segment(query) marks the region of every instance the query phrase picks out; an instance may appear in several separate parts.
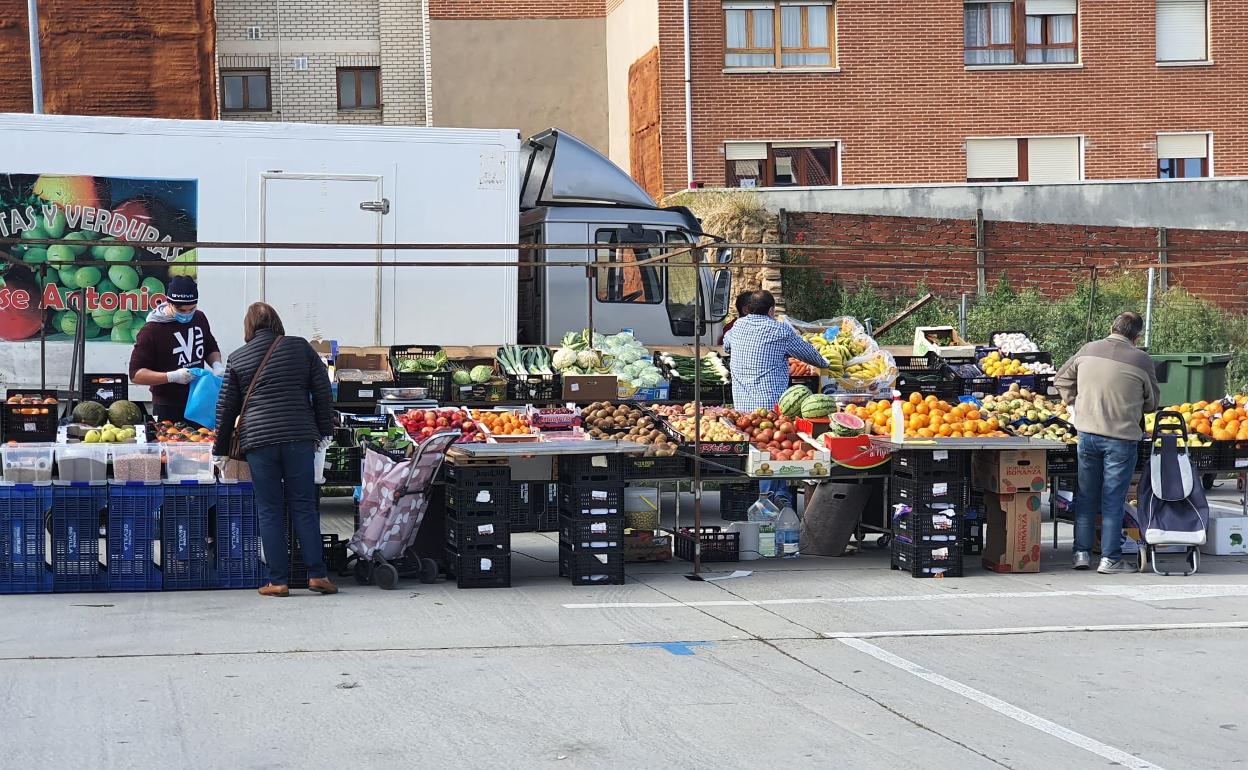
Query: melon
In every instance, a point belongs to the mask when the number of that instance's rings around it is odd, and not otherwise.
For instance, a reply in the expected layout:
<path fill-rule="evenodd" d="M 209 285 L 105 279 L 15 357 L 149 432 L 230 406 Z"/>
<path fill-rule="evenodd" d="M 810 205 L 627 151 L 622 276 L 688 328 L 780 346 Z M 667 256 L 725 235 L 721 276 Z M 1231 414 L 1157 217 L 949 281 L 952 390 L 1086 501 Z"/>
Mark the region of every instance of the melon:
<path fill-rule="evenodd" d="M 791 417 L 801 415 L 801 405 L 804 400 L 812 395 L 811 389 L 803 385 L 793 385 L 784 391 L 777 402 L 778 409 L 782 415 Z"/>
<path fill-rule="evenodd" d="M 836 410 L 836 400 L 829 396 L 820 394 L 812 394 L 801 401 L 800 408 L 801 416 L 808 419 L 815 418 L 822 418 L 828 416 Z"/>
<path fill-rule="evenodd" d="M 139 425 L 144 423 L 144 417 L 142 411 L 135 403 L 123 400 L 113 403 L 108 409 L 108 422 L 116 426 L 124 426 Z"/>
<path fill-rule="evenodd" d="M 102 426 L 107 422 L 109 414 L 106 408 L 100 403 L 93 401 L 84 401 L 77 406 L 73 411 L 71 418 L 73 422 L 98 427 Z"/>
<path fill-rule="evenodd" d="M 854 436 L 863 434 L 866 430 L 866 425 L 865 421 L 855 415 L 841 412 L 839 413 L 831 414 L 829 418 L 832 431 L 839 436 Z"/>

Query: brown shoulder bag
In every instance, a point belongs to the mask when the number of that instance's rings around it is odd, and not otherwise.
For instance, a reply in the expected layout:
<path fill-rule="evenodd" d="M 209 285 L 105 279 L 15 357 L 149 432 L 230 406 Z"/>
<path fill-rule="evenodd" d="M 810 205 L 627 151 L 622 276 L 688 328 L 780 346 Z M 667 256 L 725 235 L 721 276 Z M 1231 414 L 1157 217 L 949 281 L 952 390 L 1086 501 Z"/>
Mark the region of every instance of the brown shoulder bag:
<path fill-rule="evenodd" d="M 271 345 L 253 377 L 240 407 L 239 414 L 234 421 L 229 450 L 229 458 L 233 460 L 245 461 L 246 457 L 241 448 L 240 439 L 240 430 L 244 414 L 248 404 L 263 371 L 281 341 L 283 337 L 278 335 Z"/>

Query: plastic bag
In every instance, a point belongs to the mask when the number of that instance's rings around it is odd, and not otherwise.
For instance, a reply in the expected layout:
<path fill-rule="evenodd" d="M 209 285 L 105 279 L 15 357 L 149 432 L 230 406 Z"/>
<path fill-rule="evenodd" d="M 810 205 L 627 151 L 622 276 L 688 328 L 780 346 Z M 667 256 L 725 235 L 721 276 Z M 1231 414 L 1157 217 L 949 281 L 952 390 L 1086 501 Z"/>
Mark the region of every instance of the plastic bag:
<path fill-rule="evenodd" d="M 186 407 L 184 411 L 184 417 L 188 420 L 211 430 L 216 430 L 216 408 L 223 381 L 223 377 L 216 376 L 209 370 L 201 368 L 194 368 L 189 371 L 195 376 L 191 383 Z"/>
<path fill-rule="evenodd" d="M 868 376 L 852 376 L 848 374 L 837 379 L 838 385 L 847 392 L 866 393 L 878 393 L 890 390 L 898 375 L 895 359 L 888 351 L 877 348 L 851 359 L 846 365 L 846 370 L 859 365 L 870 365 L 872 374 Z"/>

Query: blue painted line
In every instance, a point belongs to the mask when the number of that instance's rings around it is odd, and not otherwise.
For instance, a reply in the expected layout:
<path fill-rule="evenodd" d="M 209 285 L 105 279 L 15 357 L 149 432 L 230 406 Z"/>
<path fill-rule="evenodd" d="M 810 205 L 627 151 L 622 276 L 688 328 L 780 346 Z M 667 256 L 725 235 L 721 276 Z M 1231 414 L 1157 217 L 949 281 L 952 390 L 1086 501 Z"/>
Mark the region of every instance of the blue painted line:
<path fill-rule="evenodd" d="M 686 642 L 650 643 L 634 643 L 629 646 L 640 649 L 661 649 L 665 650 L 671 654 L 679 656 L 691 656 L 695 654 L 693 647 L 710 647 L 715 645 L 712 642 L 698 641 Z"/>

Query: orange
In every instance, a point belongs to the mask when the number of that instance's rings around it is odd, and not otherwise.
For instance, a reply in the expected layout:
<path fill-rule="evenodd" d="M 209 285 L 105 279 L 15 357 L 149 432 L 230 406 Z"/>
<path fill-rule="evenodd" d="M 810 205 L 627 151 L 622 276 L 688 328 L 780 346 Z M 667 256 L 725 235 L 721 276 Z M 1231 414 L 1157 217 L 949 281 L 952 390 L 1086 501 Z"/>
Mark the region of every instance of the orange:
<path fill-rule="evenodd" d="M 1213 429 L 1212 437 L 1214 440 L 1221 441 L 1226 441 L 1233 440 L 1235 435 L 1224 429 L 1220 428 Z"/>
<path fill-rule="evenodd" d="M 1241 425 L 1241 420 L 1236 419 L 1226 422 L 1225 427 L 1228 433 L 1236 434 L 1239 432 Z"/>
<path fill-rule="evenodd" d="M 938 400 L 935 395 L 927 395 L 923 400 L 929 404 L 934 403 Z"/>
<path fill-rule="evenodd" d="M 903 403 L 903 414 L 907 416 L 914 414 L 915 408 L 914 404 L 910 402 Z"/>
<path fill-rule="evenodd" d="M 935 435 L 932 430 L 926 428 L 922 428 L 917 431 L 919 436 L 925 438 L 931 438 Z"/>
<path fill-rule="evenodd" d="M 966 413 L 966 418 L 972 420 L 980 420 L 981 416 L 978 410 L 972 409 Z"/>
<path fill-rule="evenodd" d="M 915 405 L 916 405 L 922 402 L 923 398 L 921 394 L 917 392 L 912 392 L 909 397 L 909 403 Z"/>
<path fill-rule="evenodd" d="M 952 433 L 951 425 L 947 424 L 942 424 L 938 430 L 938 435 L 942 437 L 950 437 Z"/>
<path fill-rule="evenodd" d="M 927 415 L 930 410 L 929 404 L 925 403 L 921 403 L 916 406 L 915 410 L 918 415 Z"/>

